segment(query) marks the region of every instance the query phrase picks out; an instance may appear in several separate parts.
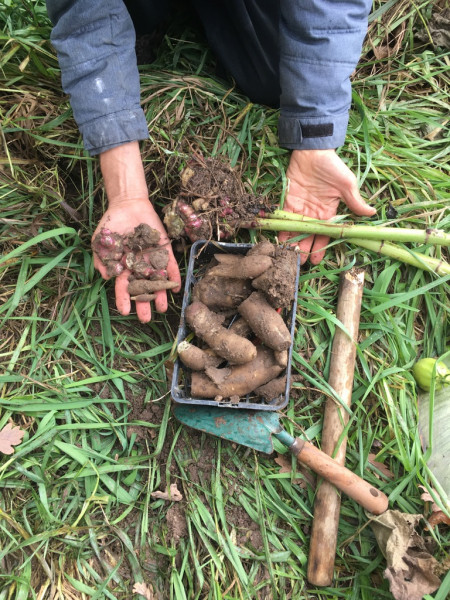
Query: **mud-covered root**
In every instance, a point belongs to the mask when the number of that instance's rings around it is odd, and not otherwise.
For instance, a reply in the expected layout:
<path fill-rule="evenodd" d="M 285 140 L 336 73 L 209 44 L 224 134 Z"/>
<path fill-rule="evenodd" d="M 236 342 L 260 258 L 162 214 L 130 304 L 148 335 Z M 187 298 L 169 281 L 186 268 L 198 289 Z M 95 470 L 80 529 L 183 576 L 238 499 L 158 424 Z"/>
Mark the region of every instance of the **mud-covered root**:
<path fill-rule="evenodd" d="M 144 261 L 137 261 L 130 270 L 133 276 L 137 278 L 147 279 L 154 280 L 167 280 L 167 271 L 164 269 L 160 270 L 155 268 Z"/>
<path fill-rule="evenodd" d="M 121 262 L 115 261 L 104 261 L 104 263 L 108 277 L 113 278 L 119 276 L 124 270 L 124 268 Z"/>
<path fill-rule="evenodd" d="M 269 402 L 277 398 L 286 391 L 287 379 L 286 375 L 282 375 L 255 389 L 255 393 Z"/>
<path fill-rule="evenodd" d="M 167 230 L 169 238 L 176 239 L 186 234 L 192 242 L 202 239 L 207 239 L 211 237 L 212 231 L 210 223 L 196 212 L 192 206 L 178 197 L 173 203 L 164 209 L 165 216 L 163 220 Z"/>
<path fill-rule="evenodd" d="M 108 228 L 102 228 L 98 234 L 92 239 L 92 247 L 101 260 L 120 260 L 124 252 L 123 238 L 120 234 L 111 232 Z"/>
<path fill-rule="evenodd" d="M 199 371 L 204 370 L 210 367 L 216 367 L 224 360 L 216 355 L 210 348 L 204 350 L 184 340 L 178 344 L 177 351 L 178 355 L 182 363 L 187 367 L 194 371 Z"/>
<path fill-rule="evenodd" d="M 139 278 L 154 279 L 167 279 L 167 273 L 166 269 L 169 261 L 169 254 L 167 249 L 157 247 L 150 248 L 143 252 L 136 253 L 132 251 L 127 251 L 122 258 L 122 264 L 134 275 Z"/>
<path fill-rule="evenodd" d="M 155 280 L 135 279 L 128 282 L 128 292 L 131 297 L 135 297 L 146 294 L 152 294 L 157 291 L 165 290 L 169 290 L 173 289 L 179 285 L 177 282 L 173 282 L 168 280 Z"/>
<path fill-rule="evenodd" d="M 210 380 L 216 385 L 220 387 L 232 373 L 231 367 L 225 367 L 219 368 L 210 366 L 205 368 L 205 373 Z"/>
<path fill-rule="evenodd" d="M 247 279 L 251 280 L 260 276 L 272 266 L 273 262 L 271 256 L 253 254 L 255 255 L 245 256 L 229 254 L 217 254 L 213 256 L 219 264 L 209 270 L 209 275 L 213 276 L 230 278 Z"/>
<path fill-rule="evenodd" d="M 192 294 L 192 299 L 200 301 L 212 310 L 217 310 L 236 309 L 242 301 L 246 299 L 251 294 L 253 290 L 249 281 L 241 279 L 232 278 L 214 277 L 207 275 L 195 283 Z"/>
<path fill-rule="evenodd" d="M 169 254 L 166 248 L 157 248 L 145 252 L 144 256 L 156 270 L 165 271 L 167 268 L 169 260 Z"/>
<path fill-rule="evenodd" d="M 92 239 L 92 249 L 106 268 L 107 275 L 110 277 L 114 277 L 119 275 L 123 272 L 124 267 L 121 261 L 124 254 L 124 250 L 123 239 L 121 235 L 113 232 L 107 228 L 102 228 L 98 234 Z"/>
<path fill-rule="evenodd" d="M 247 252 L 246 256 L 254 256 L 254 255 L 275 257 L 276 253 L 276 246 L 272 243 L 266 240 L 265 240 L 256 244 L 251 248 Z"/>
<path fill-rule="evenodd" d="M 247 322 L 253 331 L 264 344 L 273 350 L 280 351 L 286 350 L 290 347 L 291 341 L 291 335 L 282 317 L 267 301 L 264 295 L 260 292 L 253 292 L 238 308 L 239 313 Z"/>
<path fill-rule="evenodd" d="M 185 312 L 186 321 L 196 336 L 203 340 L 213 351 L 216 354 L 229 361 L 230 364 L 243 364 L 249 362 L 255 358 L 256 354 L 256 348 L 252 342 L 225 329 L 221 324 L 222 318 L 209 310 L 207 306 L 200 302 L 194 302 L 188 306 Z"/>
<path fill-rule="evenodd" d="M 125 245 L 131 250 L 135 252 L 140 252 L 153 246 L 157 246 L 159 243 L 161 235 L 159 231 L 150 227 L 147 223 L 141 223 L 136 227 L 132 233 L 125 236 Z"/>
<path fill-rule="evenodd" d="M 228 328 L 229 330 L 238 335 L 246 338 L 250 337 L 253 333 L 250 327 L 246 321 L 242 317 L 234 320 Z"/>
<path fill-rule="evenodd" d="M 136 302 L 148 302 L 152 301 L 156 298 L 156 294 L 142 294 L 135 296 L 131 296 L 130 299 Z"/>
<path fill-rule="evenodd" d="M 193 397 L 200 398 L 212 398 L 216 397 L 229 398 L 234 396 L 241 397 L 246 395 L 273 379 L 277 377 L 281 373 L 282 369 L 276 362 L 274 358 L 273 351 L 263 346 L 257 347 L 257 355 L 252 361 L 246 364 L 234 366 L 226 369 L 224 376 L 220 382 L 220 374 L 221 369 L 216 369 L 215 379 L 221 383 L 215 383 L 206 373 L 200 372 L 193 372 L 191 380 L 191 392 Z"/>
<path fill-rule="evenodd" d="M 281 367 L 285 368 L 288 366 L 288 362 L 289 358 L 288 350 L 283 350 L 281 351 L 274 351 L 275 360 Z"/>
<path fill-rule="evenodd" d="M 92 241 L 92 249 L 105 267 L 108 277 L 115 277 L 121 274 L 127 268 L 135 278 L 167 280 L 167 267 L 169 259 L 168 250 L 158 245 L 162 234 L 143 222 L 135 228 L 131 234 L 125 235 L 114 232 L 107 228 L 102 228 Z"/>
<path fill-rule="evenodd" d="M 261 275 L 252 281 L 252 285 L 255 289 L 263 291 L 270 304 L 275 308 L 287 308 L 291 306 L 295 293 L 298 254 L 293 249 L 277 247 L 273 266 L 268 269 Z"/>

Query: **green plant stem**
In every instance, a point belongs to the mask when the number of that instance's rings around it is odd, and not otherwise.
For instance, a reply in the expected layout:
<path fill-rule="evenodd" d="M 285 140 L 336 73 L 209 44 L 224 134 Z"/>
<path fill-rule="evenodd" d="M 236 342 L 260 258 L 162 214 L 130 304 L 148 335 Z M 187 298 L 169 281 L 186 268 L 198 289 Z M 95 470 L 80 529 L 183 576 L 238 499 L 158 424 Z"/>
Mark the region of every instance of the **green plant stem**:
<path fill-rule="evenodd" d="M 450 246 L 450 235 L 441 230 L 428 229 L 424 230 L 353 224 L 340 224 L 316 220 L 289 212 L 276 209 L 269 218 L 258 219 L 259 226 L 263 229 L 270 229 L 274 231 L 297 231 L 303 233 L 326 235 L 335 239 L 350 238 L 396 242 L 414 242 Z"/>
<path fill-rule="evenodd" d="M 441 276 L 450 274 L 450 264 L 445 261 L 403 248 L 389 242 L 355 238 L 350 241 L 359 246 L 384 255 L 421 269 L 435 273 Z"/>
<path fill-rule="evenodd" d="M 389 227 L 383 227 L 360 225 L 344 225 L 315 220 L 304 216 L 279 210 L 275 210 L 272 218 L 264 218 L 246 226 L 250 227 L 273 231 L 289 231 L 301 233 L 326 235 L 335 239 L 346 238 L 354 244 L 413 266 L 443 276 L 450 273 L 450 265 L 444 259 L 438 259 L 394 245 L 392 241 L 427 243 L 448 246 L 450 242 L 450 236 L 439 230 L 396 229 Z"/>
<path fill-rule="evenodd" d="M 352 237 L 348 240 L 354 244 L 367 249 L 413 266 L 436 274 L 442 276 L 450 274 L 450 264 L 444 260 L 432 257 L 400 247 L 388 241 L 383 240 L 369 239 L 365 232 L 372 227 L 360 226 L 358 230 L 365 238 Z M 260 229 L 275 231 L 298 231 L 299 227 L 299 223 L 292 220 L 281 221 L 274 219 L 259 219 L 257 223 Z M 303 231 L 303 222 L 301 228 L 301 233 L 323 234 L 332 237 L 341 238 L 341 235 L 334 235 L 325 227 L 320 226 L 321 222 L 316 222 L 312 223 L 308 222 L 307 225 L 313 226 Z M 250 226 L 255 228 L 255 223 Z M 297 227 L 291 227 L 292 223 Z M 382 228 L 386 230 L 390 228 Z"/>

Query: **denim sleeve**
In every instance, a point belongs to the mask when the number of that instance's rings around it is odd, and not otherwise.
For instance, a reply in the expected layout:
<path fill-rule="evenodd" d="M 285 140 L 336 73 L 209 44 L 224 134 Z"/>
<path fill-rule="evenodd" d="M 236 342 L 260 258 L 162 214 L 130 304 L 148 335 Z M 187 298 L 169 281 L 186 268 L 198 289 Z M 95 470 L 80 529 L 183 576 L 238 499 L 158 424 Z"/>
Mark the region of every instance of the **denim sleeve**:
<path fill-rule="evenodd" d="M 140 106 L 140 85 L 135 52 L 135 34 L 133 24 L 122 0 L 47 0 L 47 9 L 54 26 L 51 36 L 51 40 L 57 52 L 61 73 L 63 90 L 69 95 L 75 119 L 82 134 L 85 147 L 92 156 L 124 143 L 147 138 L 148 132 L 145 116 Z"/>
<path fill-rule="evenodd" d="M 348 122 L 348 114 L 351 102 L 351 89 L 350 76 L 358 62 L 367 28 L 367 21 L 371 6 L 371 0 L 338 1 L 334 0 L 282 0 L 280 23 L 280 76 L 281 90 L 279 128 L 280 146 L 292 149 L 323 149 L 336 148 L 344 143 Z"/>

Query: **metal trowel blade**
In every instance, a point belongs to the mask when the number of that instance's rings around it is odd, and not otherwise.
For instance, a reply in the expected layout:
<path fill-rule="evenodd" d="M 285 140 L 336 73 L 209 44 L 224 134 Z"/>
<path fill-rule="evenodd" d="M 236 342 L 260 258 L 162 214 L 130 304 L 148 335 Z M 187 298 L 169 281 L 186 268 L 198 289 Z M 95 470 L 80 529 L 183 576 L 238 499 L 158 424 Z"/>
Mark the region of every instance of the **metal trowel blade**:
<path fill-rule="evenodd" d="M 177 419 L 184 424 L 195 429 L 223 438 L 268 454 L 273 452 L 271 433 L 280 430 L 278 413 L 266 411 L 257 411 L 242 409 L 232 409 L 203 406 L 183 405 L 175 405 L 174 412 Z"/>

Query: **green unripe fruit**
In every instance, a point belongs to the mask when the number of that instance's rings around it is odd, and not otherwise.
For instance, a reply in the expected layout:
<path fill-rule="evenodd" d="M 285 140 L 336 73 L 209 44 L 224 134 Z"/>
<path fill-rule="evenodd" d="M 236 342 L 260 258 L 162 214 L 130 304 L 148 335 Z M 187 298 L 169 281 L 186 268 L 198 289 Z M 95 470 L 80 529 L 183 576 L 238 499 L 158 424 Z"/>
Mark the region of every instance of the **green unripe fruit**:
<path fill-rule="evenodd" d="M 413 375 L 420 388 L 426 391 L 430 390 L 431 386 L 433 369 L 436 363 L 435 380 L 435 389 L 439 390 L 446 385 L 450 385 L 450 369 L 442 362 L 436 360 L 438 359 L 430 358 L 422 358 L 412 368 Z"/>

